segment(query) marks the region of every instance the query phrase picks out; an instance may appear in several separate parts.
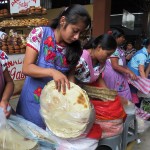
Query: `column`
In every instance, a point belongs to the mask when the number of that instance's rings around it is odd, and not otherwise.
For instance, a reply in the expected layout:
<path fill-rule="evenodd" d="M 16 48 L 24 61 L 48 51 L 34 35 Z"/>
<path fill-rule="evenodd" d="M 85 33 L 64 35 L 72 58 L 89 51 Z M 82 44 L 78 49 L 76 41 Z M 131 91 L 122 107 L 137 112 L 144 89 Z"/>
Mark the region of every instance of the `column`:
<path fill-rule="evenodd" d="M 108 31 L 110 26 L 110 22 L 111 6 L 111 0 L 94 0 L 93 3 L 93 19 L 92 26 L 93 26 L 92 30 L 92 34 L 93 36 L 97 36 L 104 33 Z"/>

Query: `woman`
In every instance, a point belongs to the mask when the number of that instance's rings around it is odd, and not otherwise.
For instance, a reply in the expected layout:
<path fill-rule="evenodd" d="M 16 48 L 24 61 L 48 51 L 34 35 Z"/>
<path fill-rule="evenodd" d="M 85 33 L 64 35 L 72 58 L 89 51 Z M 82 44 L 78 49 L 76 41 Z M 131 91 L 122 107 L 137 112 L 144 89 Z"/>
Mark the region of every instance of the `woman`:
<path fill-rule="evenodd" d="M 104 70 L 105 66 L 106 59 L 115 51 L 117 45 L 115 40 L 112 36 L 107 34 L 104 34 L 97 37 L 98 38 L 93 38 L 83 46 L 83 50 L 84 49 L 81 57 L 76 67 L 75 76 L 78 82 L 82 83 L 83 84 L 89 84 L 94 83 L 96 82 L 98 86 L 101 86 L 106 87 L 104 80 L 102 78 L 102 71 Z"/>
<path fill-rule="evenodd" d="M 148 76 L 150 68 L 149 62 L 150 58 L 150 39 L 148 39 L 145 41 L 145 45 L 141 50 L 137 51 L 129 62 L 128 64 L 128 68 L 132 71 L 138 76 L 139 76 L 143 78 L 148 78 Z M 130 85 L 131 92 L 133 96 L 133 101 L 136 105 L 136 106 L 140 107 L 140 102 L 137 96 L 138 89 L 132 85 Z"/>
<path fill-rule="evenodd" d="M 107 60 L 106 65 L 104 72 L 104 78 L 105 82 L 108 87 L 109 88 L 117 91 L 119 95 L 129 100 L 131 100 L 132 99 L 130 89 L 126 78 L 127 74 L 131 79 L 135 80 L 136 79 L 136 75 L 130 70 L 126 67 L 126 63 L 124 51 L 119 47 L 124 43 L 125 40 L 124 33 L 121 29 L 113 29 L 111 30 L 113 31 L 109 32 L 116 40 L 117 44 L 117 48 L 115 52 L 111 55 L 109 59 Z"/>
<path fill-rule="evenodd" d="M 56 88 L 60 91 L 65 92 L 65 89 L 70 87 L 69 80 L 73 82 L 74 74 L 74 70 L 77 63 L 82 53 L 81 46 L 79 41 L 79 37 L 82 32 L 90 27 L 91 20 L 89 15 L 85 8 L 81 5 L 72 5 L 60 13 L 58 17 L 54 19 L 50 27 L 39 27 L 32 30 L 29 35 L 27 39 L 27 45 L 26 52 L 24 60 L 23 68 L 23 72 L 27 77 L 24 84 L 18 104 L 17 109 L 17 113 L 21 115 L 26 119 L 32 122 L 40 127 L 45 129 L 45 125 L 39 111 L 40 107 L 40 96 L 42 88 L 52 79 L 56 82 Z"/>
<path fill-rule="evenodd" d="M 7 57 L 6 53 L 0 50 L 0 108 L 2 108 L 4 112 L 6 117 L 9 117 L 11 113 L 11 110 L 10 112 L 8 105 L 9 107 L 9 101 L 11 96 L 12 96 L 14 89 L 14 84 L 12 79 L 9 73 L 7 66 L 8 57 Z"/>
<path fill-rule="evenodd" d="M 146 76 L 146 69 L 149 63 L 150 57 L 150 39 L 147 39 L 145 42 L 145 46 L 140 50 L 135 53 L 135 54 L 129 62 L 127 66 L 128 66 L 128 68 L 134 72 L 137 76 L 142 76 L 140 77 L 145 78 Z"/>
<path fill-rule="evenodd" d="M 78 82 L 81 86 L 85 84 L 92 86 L 107 88 L 107 86 L 104 81 L 103 78 L 102 72 L 104 71 L 107 58 L 113 53 L 117 47 L 117 44 L 115 39 L 111 35 L 107 34 L 104 34 L 90 40 L 83 48 L 84 48 L 83 53 L 79 61 L 75 71 L 75 76 Z M 113 102 L 108 100 L 110 99 L 105 99 L 99 100 L 92 98 L 90 99 L 95 109 L 96 115 L 96 120 L 88 136 L 92 138 L 98 139 L 116 135 L 116 134 L 120 134 L 122 131 L 122 126 L 121 114 L 124 114 L 124 111 L 121 105 L 120 99 L 116 97 Z M 113 123 L 109 122 L 109 126 L 108 123 L 104 118 L 110 121 L 113 117 L 113 121 L 114 121 L 114 115 L 118 120 L 119 118 L 118 124 Z M 109 112 L 111 112 L 110 116 L 107 112 L 109 108 Z M 113 130 L 109 129 L 110 125 L 110 123 Z M 117 124 L 117 127 L 117 131 L 115 128 Z"/>

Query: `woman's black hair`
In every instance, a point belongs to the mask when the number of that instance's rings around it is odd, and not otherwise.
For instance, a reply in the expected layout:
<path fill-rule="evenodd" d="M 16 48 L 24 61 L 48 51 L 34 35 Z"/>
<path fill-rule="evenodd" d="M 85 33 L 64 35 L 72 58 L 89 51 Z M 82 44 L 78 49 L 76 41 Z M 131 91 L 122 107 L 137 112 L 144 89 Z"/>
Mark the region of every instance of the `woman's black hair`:
<path fill-rule="evenodd" d="M 66 51 L 66 55 L 67 63 L 69 64 L 70 68 L 72 68 L 76 66 L 78 61 L 79 61 L 80 58 L 82 54 L 81 43 L 78 39 L 77 41 L 75 41 L 68 45 Z"/>
<path fill-rule="evenodd" d="M 83 49 L 92 49 L 90 48 L 94 49 L 98 47 L 96 46 L 99 46 L 103 48 L 101 49 L 108 50 L 116 49 L 117 45 L 116 41 L 113 37 L 113 36 L 108 34 L 104 34 L 102 35 L 101 35 L 96 38 L 91 38 L 83 47 Z"/>
<path fill-rule="evenodd" d="M 74 25 L 81 21 L 85 24 L 85 28 L 86 30 L 90 29 L 91 25 L 91 18 L 88 13 L 84 6 L 78 4 L 74 4 L 69 7 L 64 9 L 55 19 L 53 19 L 51 24 L 50 25 L 51 28 L 55 29 L 60 27 L 60 20 L 62 16 L 65 16 L 66 21 L 66 25 L 65 28 L 66 28 L 68 24 L 74 24 Z M 70 44 L 67 44 L 66 57 L 68 63 L 71 67 L 76 66 L 77 63 L 82 53 L 81 46 L 81 45 L 80 41 L 76 41 Z"/>
<path fill-rule="evenodd" d="M 144 45 L 147 49 L 150 44 L 150 38 L 149 38 L 145 40 L 145 43 Z"/>
<path fill-rule="evenodd" d="M 91 18 L 87 11 L 84 7 L 84 6 L 77 4 L 73 4 L 75 5 L 70 5 L 72 6 L 65 8 L 54 20 L 53 18 L 51 25 L 50 23 L 50 27 L 52 27 L 54 29 L 58 28 L 60 25 L 60 20 L 62 16 L 65 16 L 66 21 L 67 25 L 70 24 L 76 24 L 80 21 L 82 21 L 85 25 L 86 28 L 90 28 L 91 24 Z"/>
<path fill-rule="evenodd" d="M 115 39 L 121 37 L 121 36 L 125 36 L 125 34 L 123 30 L 119 28 L 113 28 L 108 32 L 111 32 L 111 34 Z"/>

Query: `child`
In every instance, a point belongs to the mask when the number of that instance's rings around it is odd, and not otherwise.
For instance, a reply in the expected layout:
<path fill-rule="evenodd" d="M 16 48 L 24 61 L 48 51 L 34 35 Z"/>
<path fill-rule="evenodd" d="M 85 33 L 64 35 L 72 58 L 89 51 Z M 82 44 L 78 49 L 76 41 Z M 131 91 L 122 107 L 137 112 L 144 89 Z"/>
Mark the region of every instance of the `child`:
<path fill-rule="evenodd" d="M 10 107 L 8 107 L 9 105 L 9 100 L 13 93 L 14 89 L 14 84 L 12 79 L 8 71 L 7 64 L 8 58 L 6 54 L 6 53 L 1 50 L 0 51 L 0 108 L 3 108 L 4 112 L 6 117 L 9 117 L 11 113 L 11 111 L 7 109 Z"/>

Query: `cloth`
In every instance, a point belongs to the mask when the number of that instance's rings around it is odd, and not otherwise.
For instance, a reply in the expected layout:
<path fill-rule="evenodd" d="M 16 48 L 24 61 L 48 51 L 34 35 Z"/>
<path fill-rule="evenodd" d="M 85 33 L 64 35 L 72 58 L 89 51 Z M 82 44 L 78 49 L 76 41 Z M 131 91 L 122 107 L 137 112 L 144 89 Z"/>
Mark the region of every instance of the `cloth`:
<path fill-rule="evenodd" d="M 2 96 L 5 86 L 4 78 L 3 73 L 5 70 L 7 66 L 8 57 L 7 57 L 6 53 L 0 50 L 0 101 L 2 97 Z"/>
<path fill-rule="evenodd" d="M 91 83 L 96 81 L 97 80 L 104 69 L 104 65 L 100 64 L 96 65 L 98 66 L 93 67 L 92 62 L 92 60 L 90 54 L 87 50 L 83 50 L 83 53 L 76 67 L 75 73 L 75 77 L 80 81 L 84 83 Z"/>
<path fill-rule="evenodd" d="M 144 46 L 142 49 L 136 52 L 132 58 L 128 63 L 127 65 L 130 70 L 134 72 L 137 76 L 140 76 L 139 70 L 138 66 L 139 68 L 139 65 L 144 65 L 144 68 L 146 68 L 149 63 L 150 57 L 148 53 L 146 48 Z"/>
<path fill-rule="evenodd" d="M 139 77 L 141 76 L 137 76 L 137 80 L 132 80 L 129 78 L 128 77 L 128 82 L 138 89 L 140 91 L 145 94 L 146 94 L 150 93 L 150 79 Z"/>
<path fill-rule="evenodd" d="M 131 92 L 125 75 L 115 71 L 112 67 L 110 59 L 109 58 L 106 62 L 106 64 L 104 72 L 104 79 L 107 86 L 109 88 L 113 90 L 116 90 L 117 91 L 119 95 L 129 100 L 131 100 L 132 99 L 131 94 Z M 115 57 L 119 59 L 119 65 L 126 67 L 126 64 L 124 51 L 119 48 L 117 48 L 115 52 L 111 55 L 111 57 Z"/>
<path fill-rule="evenodd" d="M 29 35 L 27 39 L 27 46 L 31 47 L 32 48 L 38 53 L 38 59 L 36 63 L 36 65 L 41 67 L 44 68 L 53 68 L 60 71 L 64 74 L 68 72 L 70 68 L 69 67 L 66 61 L 65 52 L 66 52 L 66 48 L 61 46 L 57 44 L 55 39 L 53 30 L 49 27 L 37 27 L 32 30 Z M 24 84 L 19 100 L 17 107 L 17 113 L 21 115 L 26 119 L 41 127 L 41 128 L 45 128 L 45 124 L 40 114 L 40 96 L 42 89 L 52 78 L 48 77 L 42 78 L 35 78 L 27 76 L 25 80 Z"/>

